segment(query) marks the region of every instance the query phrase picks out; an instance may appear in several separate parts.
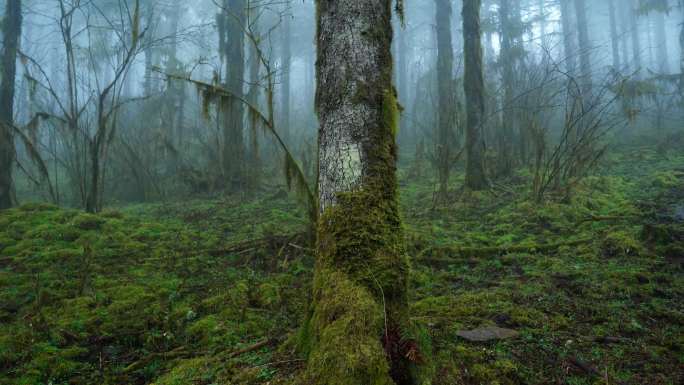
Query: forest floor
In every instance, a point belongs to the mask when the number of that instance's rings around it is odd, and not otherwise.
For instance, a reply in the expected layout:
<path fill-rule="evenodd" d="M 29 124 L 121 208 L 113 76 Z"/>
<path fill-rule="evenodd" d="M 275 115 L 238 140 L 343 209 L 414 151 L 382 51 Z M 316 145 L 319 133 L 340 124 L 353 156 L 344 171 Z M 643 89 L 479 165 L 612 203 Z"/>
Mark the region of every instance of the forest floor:
<path fill-rule="evenodd" d="M 529 198 L 529 174 L 486 193 L 454 195 L 453 203 L 436 209 L 432 204 L 434 185 L 426 178 L 408 178 L 408 167 L 401 169 L 402 204 L 412 262 L 411 314 L 431 333 L 434 354 L 422 352 L 434 364 L 435 384 L 683 384 L 684 376 L 684 154 L 663 154 L 655 148 L 643 147 L 611 154 L 598 174 L 579 183 L 570 201 L 535 204 Z M 127 206 L 93 215 L 43 204 L 29 204 L 0 214 L 0 385 L 123 384 L 287 384 L 304 363 L 288 346 L 287 339 L 296 331 L 309 302 L 313 257 L 306 235 L 307 219 L 292 197 L 274 190 L 249 199 L 242 197 Z M 518 331 L 516 338 L 476 342 L 460 338 L 463 330 L 494 326 Z M 455 192 L 461 182 L 457 176 L 452 180 Z"/>

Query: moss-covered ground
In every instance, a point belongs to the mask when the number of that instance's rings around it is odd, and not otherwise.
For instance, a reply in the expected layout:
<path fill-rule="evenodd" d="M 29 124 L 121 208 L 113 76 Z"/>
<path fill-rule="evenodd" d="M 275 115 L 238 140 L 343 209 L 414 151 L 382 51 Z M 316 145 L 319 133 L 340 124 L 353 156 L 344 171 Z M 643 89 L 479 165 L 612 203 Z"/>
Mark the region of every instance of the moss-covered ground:
<path fill-rule="evenodd" d="M 433 351 L 417 353 L 433 359 L 435 384 L 684 384 L 684 155 L 664 155 L 648 147 L 611 154 L 598 174 L 579 183 L 569 201 L 550 197 L 544 204 L 533 203 L 528 189 L 530 176 L 523 173 L 485 193 L 458 193 L 462 181 L 454 177 L 452 204 L 432 207 L 434 187 L 430 180 L 408 180 L 409 164 L 400 171 L 403 216 L 412 265 L 410 291 L 412 320 L 430 332 Z M 95 216 L 42 204 L 30 204 L 0 213 L 0 385 L 120 384 L 292 384 L 303 364 L 291 344 L 310 303 L 313 256 L 306 239 L 306 214 L 287 193 L 273 191 L 253 196 L 119 207 Z M 521 332 L 516 339 L 471 343 L 457 336 L 459 330 L 495 325 Z"/>

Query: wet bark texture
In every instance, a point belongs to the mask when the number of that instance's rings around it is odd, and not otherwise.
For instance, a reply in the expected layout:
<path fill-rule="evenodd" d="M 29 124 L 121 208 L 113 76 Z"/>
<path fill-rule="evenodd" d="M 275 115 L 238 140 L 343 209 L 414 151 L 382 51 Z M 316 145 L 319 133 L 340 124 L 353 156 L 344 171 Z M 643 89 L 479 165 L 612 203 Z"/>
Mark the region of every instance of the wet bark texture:
<path fill-rule="evenodd" d="M 21 6 L 21 0 L 7 0 L 4 19 L 2 24 L 3 30 L 3 45 L 2 60 L 0 69 L 2 73 L 0 87 L 0 210 L 12 207 L 13 180 L 12 171 L 15 155 L 13 132 L 11 127 L 14 123 L 13 119 L 16 67 L 16 61 L 22 21 Z"/>
<path fill-rule="evenodd" d="M 299 346 L 308 358 L 303 384 L 414 384 L 407 349 L 415 349 L 416 344 L 408 338 L 407 291 L 408 268 L 398 207 L 396 169 L 396 132 L 399 116 L 395 92 L 392 85 L 391 26 L 391 0 L 318 0 L 317 28 L 318 51 L 316 105 L 319 118 L 319 174 L 318 189 L 321 213 L 318 226 L 317 255 L 312 308 L 299 338 Z"/>
<path fill-rule="evenodd" d="M 488 187 L 484 164 L 484 154 L 486 149 L 483 132 L 483 120 L 485 111 L 484 80 L 482 55 L 480 16 L 481 0 L 464 0 L 462 13 L 465 62 L 465 77 L 464 84 L 466 100 L 467 121 L 466 134 L 466 144 L 467 158 L 465 182 L 467 188 L 474 190 L 482 190 Z"/>

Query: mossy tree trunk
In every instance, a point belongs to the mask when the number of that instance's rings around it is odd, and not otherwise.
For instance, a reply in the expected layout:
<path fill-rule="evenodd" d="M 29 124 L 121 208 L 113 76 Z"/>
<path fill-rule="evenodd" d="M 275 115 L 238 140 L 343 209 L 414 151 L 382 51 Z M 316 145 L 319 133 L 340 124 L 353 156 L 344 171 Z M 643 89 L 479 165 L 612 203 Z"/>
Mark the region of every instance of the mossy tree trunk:
<path fill-rule="evenodd" d="M 396 137 L 399 114 L 395 91 L 392 84 L 391 25 L 391 0 L 319 0 L 317 23 L 317 77 L 316 106 L 320 122 L 318 191 L 320 210 L 317 238 L 317 255 L 311 311 L 300 336 L 300 348 L 307 354 L 308 362 L 302 383 L 328 385 L 371 384 L 375 385 L 414 384 L 411 357 L 416 361 L 419 355 L 417 345 L 410 337 L 407 297 L 409 267 L 405 249 L 397 195 L 396 163 L 397 157 Z"/>
<path fill-rule="evenodd" d="M 485 110 L 484 85 L 480 18 L 481 0 L 464 0 L 462 13 L 465 63 L 465 76 L 464 85 L 466 100 L 467 123 L 466 128 L 466 148 L 467 154 L 465 183 L 467 188 L 474 190 L 482 190 L 488 187 L 488 183 L 484 165 L 484 154 L 486 149 L 483 132 L 483 121 Z"/>
<path fill-rule="evenodd" d="M 452 9 L 451 0 L 436 0 L 436 23 L 437 57 L 438 105 L 438 117 L 436 153 L 439 188 L 438 195 L 439 200 L 446 199 L 449 178 L 452 165 L 451 137 L 454 123 L 454 112 L 455 108 L 453 82 L 453 65 L 454 57 L 452 41 L 451 21 Z"/>
<path fill-rule="evenodd" d="M 21 0 L 7 0 L 4 19 L 2 24 L 3 50 L 0 66 L 1 75 L 0 92 L 0 210 L 12 207 L 12 200 L 13 182 L 12 171 L 15 155 L 13 132 L 11 127 L 14 123 L 13 119 L 16 67 L 16 62 L 19 40 L 21 33 L 22 20 L 21 7 Z"/>
<path fill-rule="evenodd" d="M 397 64 L 396 78 L 399 100 L 400 104 L 405 106 L 408 105 L 409 95 L 408 89 L 409 81 L 408 82 L 409 74 L 408 65 L 409 51 L 409 47 L 406 42 L 407 31 L 400 28 L 395 31 L 397 38 L 396 50 L 398 56 L 396 60 Z M 413 133 L 407 131 L 410 125 L 407 125 L 405 121 L 404 114 L 400 118 L 399 131 L 401 139 L 407 143 L 416 138 Z"/>
<path fill-rule="evenodd" d="M 243 96 L 245 68 L 245 38 L 244 27 L 246 19 L 246 0 L 223 0 L 223 12 L 217 16 L 219 31 L 219 49 L 221 57 L 225 65 L 224 87 L 237 95 Z M 229 189 L 239 189 L 244 185 L 245 167 L 244 118 L 244 103 L 235 97 L 224 101 L 220 107 L 223 126 L 222 161 L 222 168 L 226 184 Z"/>

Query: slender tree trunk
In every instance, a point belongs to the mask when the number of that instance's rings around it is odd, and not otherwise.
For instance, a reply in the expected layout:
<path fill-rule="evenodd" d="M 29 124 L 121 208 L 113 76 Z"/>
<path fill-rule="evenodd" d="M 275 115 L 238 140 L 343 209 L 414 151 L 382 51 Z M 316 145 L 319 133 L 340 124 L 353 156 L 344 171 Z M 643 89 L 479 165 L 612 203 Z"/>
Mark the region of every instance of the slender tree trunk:
<path fill-rule="evenodd" d="M 514 68 L 514 34 L 510 19 L 512 10 L 510 4 L 510 0 L 500 0 L 499 8 L 500 30 L 501 48 L 499 61 L 502 63 L 502 81 L 504 90 L 503 105 L 504 114 L 507 118 L 502 121 L 502 132 L 500 136 L 500 155 L 498 163 L 498 172 L 503 176 L 508 176 L 512 173 L 513 167 L 513 146 L 517 124 L 516 116 L 517 112 L 514 105 L 514 85 L 515 81 Z"/>
<path fill-rule="evenodd" d="M 679 39 L 680 51 L 680 74 L 679 91 L 682 98 L 682 102 L 684 105 L 684 17 L 681 23 L 681 27 Z M 684 16 L 684 4 L 684 0 L 681 0 L 680 9 L 682 16 Z"/>
<path fill-rule="evenodd" d="M 664 12 L 656 12 L 655 16 L 655 30 L 657 49 L 658 71 L 662 74 L 669 74 L 670 70 L 668 44 L 668 37 L 666 31 L 666 18 Z"/>
<path fill-rule="evenodd" d="M 291 49 L 291 15 L 287 14 L 284 17 L 282 26 L 283 28 L 281 38 L 282 58 L 281 56 L 282 74 L 281 103 L 282 113 L 280 131 L 285 139 L 289 139 L 290 133 L 291 87 L 290 75 L 292 58 Z"/>
<path fill-rule="evenodd" d="M 222 23 L 219 29 L 220 39 L 221 39 L 220 50 L 225 62 L 225 87 L 237 95 L 243 96 L 245 65 L 245 52 L 244 45 L 245 37 L 243 28 L 246 17 L 246 5 L 245 0 L 224 0 L 224 7 L 225 13 L 219 17 Z M 244 123 L 244 106 L 242 101 L 232 98 L 222 102 L 221 110 L 223 121 L 223 137 L 222 166 L 228 189 L 239 189 L 244 183 L 245 164 Z"/>
<path fill-rule="evenodd" d="M 590 97 L 592 88 L 591 50 L 589 38 L 588 24 L 586 10 L 586 5 L 585 0 L 576 0 L 574 1 L 577 20 L 578 37 L 580 53 L 580 69 L 582 76 L 582 83 L 583 95 L 585 98 Z"/>
<path fill-rule="evenodd" d="M 466 100 L 467 121 L 466 132 L 466 142 L 467 160 L 465 182 L 467 188 L 474 190 L 486 189 L 488 184 L 485 172 L 484 161 L 485 146 L 483 130 L 483 119 L 485 111 L 484 84 L 481 37 L 480 16 L 481 0 L 464 0 L 462 13 L 465 65 L 465 74 L 464 85 Z"/>
<path fill-rule="evenodd" d="M 609 13 L 610 23 L 611 41 L 612 55 L 612 61 L 614 70 L 620 71 L 621 67 L 620 60 L 619 37 L 618 33 L 616 12 L 615 5 L 615 0 L 608 0 Z"/>
<path fill-rule="evenodd" d="M 320 120 L 318 193 L 320 206 L 312 311 L 301 336 L 302 347 L 308 355 L 308 366 L 301 384 L 353 384 L 400 385 L 416 383 L 409 374 L 410 358 L 418 345 L 409 337 L 407 299 L 408 263 L 405 252 L 398 204 L 396 170 L 396 133 L 399 117 L 396 95 L 392 85 L 391 28 L 391 0 L 338 0 L 318 2 L 317 112 Z"/>
<path fill-rule="evenodd" d="M 98 140 L 96 137 L 88 146 L 88 155 L 90 162 L 91 171 L 87 189 L 85 210 L 89 213 L 97 213 L 100 209 L 99 205 L 100 191 L 100 174 L 101 170 L 100 163 L 100 154 Z"/>
<path fill-rule="evenodd" d="M 630 33 L 632 45 L 633 60 L 637 78 L 641 71 L 642 64 L 641 53 L 641 44 L 640 40 L 639 31 L 638 16 L 636 8 L 638 0 L 631 0 L 628 5 L 630 14 Z"/>
<path fill-rule="evenodd" d="M 545 10 L 546 4 L 546 0 L 538 0 L 539 15 L 540 19 L 539 21 L 540 31 L 540 36 L 541 44 L 543 48 L 547 48 L 546 23 L 546 15 Z"/>
<path fill-rule="evenodd" d="M 258 187 L 261 177 L 261 170 L 260 151 L 258 138 L 259 132 L 258 121 L 254 118 L 249 118 L 250 127 L 248 135 L 248 141 L 251 147 L 249 154 L 249 165 L 248 186 L 250 190 L 254 190 Z M 249 44 L 250 49 L 249 66 L 249 74 L 250 84 L 247 97 L 249 102 L 255 106 L 259 106 L 260 86 L 260 72 L 261 64 L 257 48 L 254 44 Z M 256 16 L 259 10 L 252 10 L 255 14 L 251 21 L 251 27 L 252 33 L 256 36 L 260 36 L 259 20 Z"/>
<path fill-rule="evenodd" d="M 576 58 L 577 50 L 575 42 L 575 30 L 572 16 L 572 11 L 569 2 L 573 0 L 560 0 L 561 12 L 561 18 L 563 35 L 564 49 L 566 65 L 566 70 L 570 75 L 574 74 L 576 67 Z"/>
<path fill-rule="evenodd" d="M 618 10 L 620 18 L 620 42 L 622 54 L 621 58 L 623 67 L 622 70 L 629 71 L 632 66 L 629 49 L 629 12 L 629 7 L 618 7 Z"/>
<path fill-rule="evenodd" d="M 439 188 L 439 200 L 445 199 L 447 195 L 448 184 L 451 168 L 451 134 L 453 127 L 454 115 L 453 69 L 453 63 L 454 57 L 451 30 L 451 17 L 452 11 L 451 0 L 436 0 L 436 6 L 437 69 L 438 105 L 438 122 L 436 139 L 437 161 Z"/>
<path fill-rule="evenodd" d="M 0 210 L 12 207 L 13 181 L 12 170 L 15 157 L 15 150 L 12 126 L 14 122 L 13 116 L 14 110 L 14 103 L 16 68 L 16 60 L 22 24 L 21 0 L 7 0 L 4 19 L 2 24 L 3 30 L 3 50 L 0 66 L 1 75 L 0 92 Z"/>

